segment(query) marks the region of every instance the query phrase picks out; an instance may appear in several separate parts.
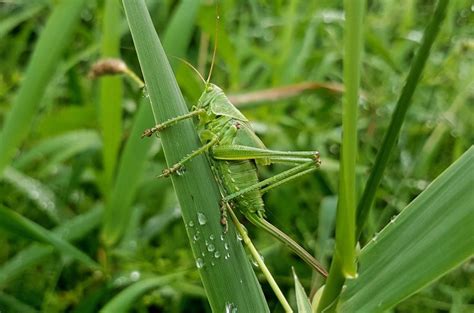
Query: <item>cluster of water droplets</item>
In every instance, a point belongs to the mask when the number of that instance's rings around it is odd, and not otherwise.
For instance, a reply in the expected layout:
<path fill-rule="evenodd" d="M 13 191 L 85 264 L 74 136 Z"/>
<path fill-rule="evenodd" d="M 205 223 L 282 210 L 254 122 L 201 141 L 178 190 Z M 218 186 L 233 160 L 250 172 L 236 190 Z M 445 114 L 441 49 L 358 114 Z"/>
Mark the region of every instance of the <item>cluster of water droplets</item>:
<path fill-rule="evenodd" d="M 198 211 L 196 220 L 191 220 L 187 222 L 186 227 L 190 233 L 192 239 L 192 243 L 198 245 L 201 255 L 197 258 L 195 262 L 198 269 L 204 268 L 206 264 L 213 266 L 215 266 L 216 262 L 223 257 L 223 259 L 228 260 L 230 257 L 230 247 L 226 240 L 225 234 L 221 234 L 217 239 L 214 234 L 210 234 L 209 237 L 204 236 L 199 228 L 207 224 L 207 218 L 204 213 Z M 207 263 L 206 258 L 205 259 L 207 253 L 210 257 L 210 263 Z M 224 247 L 224 253 L 217 248 L 222 246 Z M 205 247 L 201 246 L 202 242 L 203 239 Z"/>

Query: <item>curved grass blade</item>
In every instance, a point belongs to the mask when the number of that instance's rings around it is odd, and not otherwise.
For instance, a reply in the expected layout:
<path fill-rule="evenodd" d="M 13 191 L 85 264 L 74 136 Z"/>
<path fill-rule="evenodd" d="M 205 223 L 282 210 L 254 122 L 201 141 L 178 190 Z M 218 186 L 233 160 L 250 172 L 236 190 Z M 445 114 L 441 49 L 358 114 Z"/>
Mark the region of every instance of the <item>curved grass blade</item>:
<path fill-rule="evenodd" d="M 360 272 L 358 278 L 350 282 L 342 294 L 338 312 L 381 312 L 387 310 L 460 264 L 474 254 L 474 194 L 471 189 L 474 184 L 474 147 L 472 147 L 444 172 L 422 193 L 411 203 L 362 250 L 360 258 Z"/>
<path fill-rule="evenodd" d="M 57 208 L 57 202 L 55 194 L 46 186 L 41 182 L 11 167 L 7 167 L 4 171 L 3 179 L 16 188 L 20 192 L 35 203 L 38 208 L 42 211 L 53 221 L 57 224 L 59 224 L 62 218 L 65 218 Z"/>
<path fill-rule="evenodd" d="M 51 244 L 53 246 L 60 252 L 66 255 L 68 255 L 80 261 L 91 268 L 99 268 L 99 265 L 87 255 L 52 232 L 35 223 L 15 212 L 0 205 L 0 227 L 18 236 L 43 243 Z"/>
<path fill-rule="evenodd" d="M 49 168 L 87 150 L 99 149 L 102 145 L 100 138 L 96 131 L 92 130 L 75 130 L 57 136 L 45 139 L 38 143 L 30 149 L 21 154 L 14 162 L 13 165 L 18 169 L 26 168 L 36 161 L 43 158 L 48 160 L 45 171 Z"/>
<path fill-rule="evenodd" d="M 102 313 L 112 313 L 129 312 L 129 311 L 133 304 L 139 297 L 148 292 L 161 286 L 170 284 L 170 283 L 179 278 L 182 277 L 182 274 L 170 274 L 170 275 L 145 279 L 135 283 L 130 286 L 126 288 L 109 301 L 99 312 Z"/>
<path fill-rule="evenodd" d="M 31 268 L 40 263 L 53 254 L 56 250 L 51 246 L 34 244 L 16 254 L 15 256 L 0 266 L 0 286 L 4 286 L 10 281 L 14 279 L 26 270 Z M 64 223 L 53 230 L 53 233 L 59 237 L 67 241 L 73 241 L 83 237 L 99 225 L 103 210 L 98 207 L 84 214 L 78 216 Z"/>

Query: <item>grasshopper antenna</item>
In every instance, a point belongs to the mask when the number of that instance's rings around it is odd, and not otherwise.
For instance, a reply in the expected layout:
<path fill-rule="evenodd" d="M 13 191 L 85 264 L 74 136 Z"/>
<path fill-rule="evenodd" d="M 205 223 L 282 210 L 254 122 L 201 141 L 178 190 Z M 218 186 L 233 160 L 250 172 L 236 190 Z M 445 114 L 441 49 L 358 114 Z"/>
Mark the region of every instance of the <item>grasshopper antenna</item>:
<path fill-rule="evenodd" d="M 213 54 L 212 58 L 211 65 L 208 76 L 206 84 L 206 86 L 209 85 L 210 80 L 212 73 L 215 61 L 216 52 L 217 48 L 218 36 L 218 24 L 219 18 L 218 5 L 216 2 L 216 22 L 215 29 L 216 27 L 214 45 Z"/>
<path fill-rule="evenodd" d="M 182 62 L 186 65 L 190 67 L 199 77 L 204 84 L 207 84 L 206 81 L 201 74 L 192 64 L 185 60 L 181 58 L 176 56 L 171 56 L 174 58 Z"/>

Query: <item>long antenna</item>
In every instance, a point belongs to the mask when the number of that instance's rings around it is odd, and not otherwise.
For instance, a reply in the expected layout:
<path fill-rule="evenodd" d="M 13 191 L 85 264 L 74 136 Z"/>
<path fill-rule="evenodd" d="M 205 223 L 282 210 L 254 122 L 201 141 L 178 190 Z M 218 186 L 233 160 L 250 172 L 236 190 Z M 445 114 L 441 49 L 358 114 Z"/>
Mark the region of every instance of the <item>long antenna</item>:
<path fill-rule="evenodd" d="M 204 84 L 207 84 L 205 80 L 198 70 L 190 63 L 187 61 L 181 58 L 176 56 L 171 56 L 176 59 L 177 59 L 185 64 L 191 68 L 197 74 Z"/>
<path fill-rule="evenodd" d="M 219 18 L 218 11 L 218 3 L 216 3 L 216 14 L 215 37 L 213 53 L 210 70 L 208 76 L 206 84 L 207 85 L 209 84 L 213 69 L 215 61 L 216 52 L 217 48 L 218 36 L 218 22 Z"/>

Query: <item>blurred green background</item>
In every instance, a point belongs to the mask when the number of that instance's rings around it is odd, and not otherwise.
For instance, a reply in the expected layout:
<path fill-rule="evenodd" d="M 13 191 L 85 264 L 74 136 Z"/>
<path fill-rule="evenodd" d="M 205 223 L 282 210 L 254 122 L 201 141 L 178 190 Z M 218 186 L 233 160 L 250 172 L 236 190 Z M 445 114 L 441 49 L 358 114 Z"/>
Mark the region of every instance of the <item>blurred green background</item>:
<path fill-rule="evenodd" d="M 51 61 L 51 74 L 44 77 L 46 86 L 41 95 L 31 94 L 34 115 L 31 120 L 25 115 L 24 135 L 0 177 L 0 203 L 48 229 L 56 231 L 106 268 L 105 272 L 92 271 L 79 262 L 13 234 L 0 231 L 0 312 L 95 312 L 127 285 L 144 278 L 181 272 L 180 278 L 161 284 L 134 303 L 132 312 L 205 312 L 209 309 L 180 216 L 180 212 L 170 180 L 155 178 L 166 167 L 158 139 L 137 140 L 143 128 L 153 126 L 153 121 L 146 95 L 129 80 L 117 78 L 92 80 L 87 75 L 93 63 L 104 56 L 121 57 L 134 72 L 141 73 L 121 5 L 112 1 L 82 1 L 76 10 L 77 16 L 58 58 Z M 219 2 L 217 13 L 215 2 L 156 0 L 147 2 L 157 31 L 169 56 L 183 57 L 207 76 L 216 33 L 218 37 L 217 55 L 212 81 L 233 96 L 284 86 L 289 88 L 272 90 L 281 98 L 251 102 L 232 97 L 269 148 L 284 150 L 320 150 L 322 162 L 321 170 L 270 192 L 265 198 L 268 219 L 322 259 L 326 266 L 332 254 L 341 130 L 342 39 L 344 16 L 340 1 L 243 1 L 229 0 Z M 447 19 L 435 44 L 404 124 L 397 148 L 386 172 L 362 240 L 362 246 L 474 142 L 474 8 L 468 0 L 451 1 Z M 363 91 L 359 113 L 358 180 L 361 191 L 374 160 L 424 28 L 434 8 L 432 1 L 368 1 L 361 87 Z M 50 1 L 0 0 L 0 130 L 25 79 L 26 68 L 51 12 L 67 1 Z M 471 260 L 394 308 L 392 312 L 474 312 L 474 264 Z M 312 279 L 310 269 L 273 239 L 242 220 L 273 274 L 290 300 L 294 294 L 291 266 L 295 268 L 305 288 L 311 289 Z M 121 207 L 117 212 L 125 217 L 124 233 L 116 244 L 107 247 L 103 244 L 102 211 L 106 207 Z M 186 66 L 172 57 L 175 73 L 190 108 L 197 101 L 203 87 L 196 75 Z M 296 89 L 294 85 L 308 82 L 329 84 L 334 88 Z M 271 309 L 278 308 L 278 302 L 262 278 L 263 288 Z M 279 165 L 260 170 L 261 178 L 266 178 L 285 169 Z M 135 153 L 125 154 L 132 141 Z M 48 44 L 54 50 L 56 43 L 54 37 Z M 30 71 L 29 76 L 41 75 Z M 144 106 L 142 115 L 136 114 Z"/>

